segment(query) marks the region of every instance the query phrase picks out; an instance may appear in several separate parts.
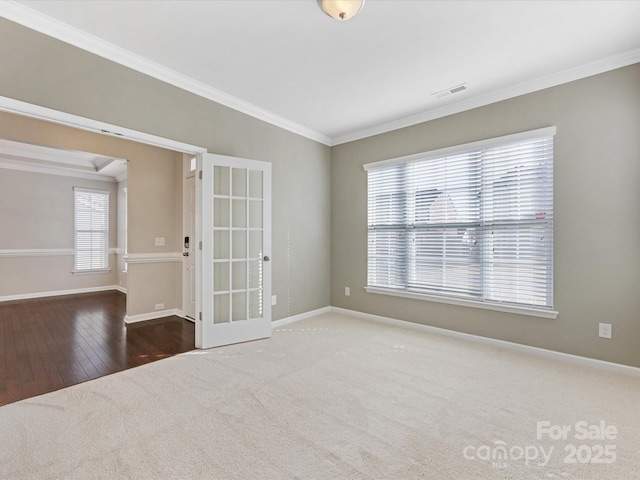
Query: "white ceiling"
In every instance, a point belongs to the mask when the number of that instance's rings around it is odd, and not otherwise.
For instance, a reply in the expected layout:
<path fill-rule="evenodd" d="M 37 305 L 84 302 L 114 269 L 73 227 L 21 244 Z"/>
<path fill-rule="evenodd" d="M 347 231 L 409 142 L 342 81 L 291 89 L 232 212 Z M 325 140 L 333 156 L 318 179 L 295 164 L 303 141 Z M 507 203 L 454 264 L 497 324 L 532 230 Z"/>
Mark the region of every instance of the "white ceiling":
<path fill-rule="evenodd" d="M 27 0 L 0 4 L 0 15 L 262 119 L 330 145 L 405 126 L 598 73 L 640 61 L 640 1 L 468 1 L 368 0 L 360 14 L 348 22 L 333 21 L 320 10 L 315 0 L 115 1 L 90 1 Z M 465 83 L 468 90 L 439 99 L 432 94 Z"/>

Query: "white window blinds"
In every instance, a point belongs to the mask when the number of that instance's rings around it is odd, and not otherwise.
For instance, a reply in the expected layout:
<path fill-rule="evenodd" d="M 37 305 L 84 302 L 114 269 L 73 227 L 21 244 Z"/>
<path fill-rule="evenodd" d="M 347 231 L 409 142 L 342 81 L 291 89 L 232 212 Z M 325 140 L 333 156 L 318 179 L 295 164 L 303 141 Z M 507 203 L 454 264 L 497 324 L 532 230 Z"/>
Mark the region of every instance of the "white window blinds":
<path fill-rule="evenodd" d="M 101 270 L 108 269 L 109 208 L 109 192 L 85 189 L 74 187 L 75 205 L 75 258 L 74 269 L 79 272 Z"/>
<path fill-rule="evenodd" d="M 543 129 L 412 156 L 400 159 L 365 165 L 368 175 L 368 286 L 403 292 L 457 297 L 472 300 L 547 308 L 552 308 L 553 260 L 553 138 L 555 127 Z"/>

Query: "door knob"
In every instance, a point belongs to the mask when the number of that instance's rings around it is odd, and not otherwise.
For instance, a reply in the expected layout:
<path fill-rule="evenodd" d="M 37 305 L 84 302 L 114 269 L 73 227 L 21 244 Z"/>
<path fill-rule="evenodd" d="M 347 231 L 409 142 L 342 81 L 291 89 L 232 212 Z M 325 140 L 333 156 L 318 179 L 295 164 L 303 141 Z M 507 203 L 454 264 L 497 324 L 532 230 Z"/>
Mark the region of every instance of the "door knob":
<path fill-rule="evenodd" d="M 264 261 L 266 262 L 270 261 L 270 257 L 266 255 L 263 258 Z"/>
<path fill-rule="evenodd" d="M 184 252 L 183 255 L 184 257 L 188 257 L 189 256 L 189 252 Z"/>

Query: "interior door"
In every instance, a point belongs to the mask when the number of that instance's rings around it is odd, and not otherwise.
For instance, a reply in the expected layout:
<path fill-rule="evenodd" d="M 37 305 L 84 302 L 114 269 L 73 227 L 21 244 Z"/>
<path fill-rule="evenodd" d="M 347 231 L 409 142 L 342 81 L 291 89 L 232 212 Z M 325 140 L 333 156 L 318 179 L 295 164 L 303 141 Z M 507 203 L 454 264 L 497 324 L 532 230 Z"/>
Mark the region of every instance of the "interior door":
<path fill-rule="evenodd" d="M 201 349 L 264 338 L 271 336 L 271 218 L 271 163 L 209 154 L 204 154 L 202 159 L 201 206 L 202 219 L 201 284 L 202 288 L 200 298 L 202 321 L 198 322 L 202 334 L 196 336 Z"/>

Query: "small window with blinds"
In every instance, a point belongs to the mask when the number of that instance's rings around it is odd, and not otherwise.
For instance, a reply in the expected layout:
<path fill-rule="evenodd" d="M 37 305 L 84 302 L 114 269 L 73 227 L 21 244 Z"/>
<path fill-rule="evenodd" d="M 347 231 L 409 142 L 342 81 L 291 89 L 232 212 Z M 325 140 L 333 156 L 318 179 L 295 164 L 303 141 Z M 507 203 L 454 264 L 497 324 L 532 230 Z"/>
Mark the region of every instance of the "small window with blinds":
<path fill-rule="evenodd" d="M 366 165 L 368 179 L 368 291 L 442 297 L 494 304 L 520 306 L 531 309 L 552 309 L 553 300 L 553 141 L 555 126 L 538 130 Z"/>
<path fill-rule="evenodd" d="M 81 273 L 95 272 L 107 270 L 109 266 L 108 257 L 109 222 L 109 192 L 96 190 L 92 190 L 74 187 L 75 207 L 75 254 L 74 271 Z"/>

